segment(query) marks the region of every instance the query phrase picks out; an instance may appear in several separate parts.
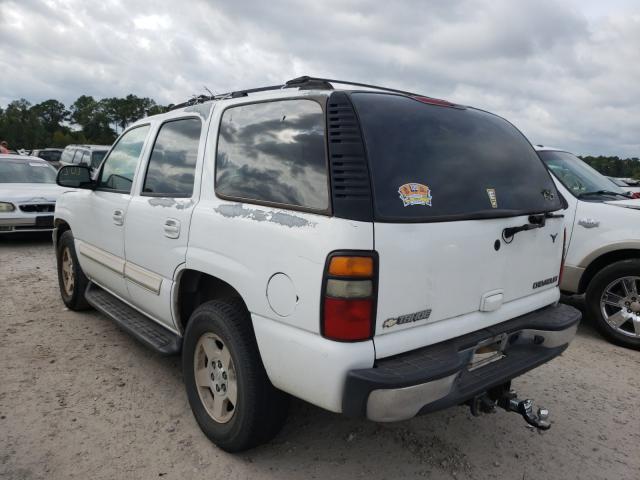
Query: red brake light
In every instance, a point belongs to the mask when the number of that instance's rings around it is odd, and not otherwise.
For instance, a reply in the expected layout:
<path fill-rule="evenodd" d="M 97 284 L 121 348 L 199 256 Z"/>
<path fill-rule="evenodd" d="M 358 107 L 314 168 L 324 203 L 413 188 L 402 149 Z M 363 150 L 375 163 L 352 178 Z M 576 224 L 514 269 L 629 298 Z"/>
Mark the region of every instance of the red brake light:
<path fill-rule="evenodd" d="M 560 286 L 562 281 L 563 274 L 565 261 L 566 236 L 567 236 L 566 228 L 565 227 L 563 234 L 563 243 L 561 260 L 560 269 L 558 277 L 558 286 Z"/>
<path fill-rule="evenodd" d="M 632 198 L 637 199 L 639 199 L 640 197 L 640 192 L 632 192 Z"/>
<path fill-rule="evenodd" d="M 327 260 L 324 274 L 321 322 L 321 334 L 327 338 L 339 341 L 363 341 L 371 338 L 374 332 L 377 273 L 377 258 L 374 252 L 359 253 L 349 252 L 331 254 Z"/>
<path fill-rule="evenodd" d="M 326 297 L 324 301 L 324 335 L 329 338 L 346 341 L 355 341 L 367 339 L 371 336 L 372 299 L 341 299 Z"/>
<path fill-rule="evenodd" d="M 422 96 L 414 96 L 412 98 L 418 101 L 426 104 L 442 106 L 451 107 L 455 106 L 456 105 L 452 103 L 445 100 L 434 98 Z"/>

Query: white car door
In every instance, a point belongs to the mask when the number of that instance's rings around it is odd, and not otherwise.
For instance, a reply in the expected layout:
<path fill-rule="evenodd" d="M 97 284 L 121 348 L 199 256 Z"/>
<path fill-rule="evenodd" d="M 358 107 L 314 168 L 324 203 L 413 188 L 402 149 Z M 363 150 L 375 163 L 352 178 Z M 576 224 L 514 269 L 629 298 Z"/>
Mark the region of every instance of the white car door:
<path fill-rule="evenodd" d="M 195 116 L 184 116 L 169 119 L 160 125 L 147 162 L 140 172 L 140 180 L 136 182 L 136 192 L 129 205 L 125 226 L 125 244 L 126 256 L 125 277 L 132 304 L 136 306 L 169 328 L 175 329 L 171 309 L 171 294 L 174 281 L 174 274 L 179 266 L 185 262 L 191 216 L 198 197 L 200 184 L 196 169 L 200 169 L 205 136 L 202 118 Z"/>
<path fill-rule="evenodd" d="M 124 246 L 124 223 L 131 196 L 131 189 L 134 177 L 149 129 L 149 125 L 143 125 L 131 129 L 123 134 L 110 152 L 97 181 L 96 190 L 83 190 L 73 193 L 79 197 L 74 201 L 75 220 L 72 228 L 75 238 L 79 261 L 85 274 L 94 282 L 125 300 L 128 294 L 123 276 L 125 263 Z"/>

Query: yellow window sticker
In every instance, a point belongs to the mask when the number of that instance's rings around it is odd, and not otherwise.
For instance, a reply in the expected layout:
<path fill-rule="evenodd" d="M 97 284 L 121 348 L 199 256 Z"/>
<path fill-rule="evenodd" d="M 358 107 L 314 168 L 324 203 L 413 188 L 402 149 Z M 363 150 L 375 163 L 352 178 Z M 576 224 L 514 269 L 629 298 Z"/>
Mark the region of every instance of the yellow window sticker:
<path fill-rule="evenodd" d="M 494 208 L 494 209 L 498 208 L 497 198 L 495 189 L 491 188 L 486 189 L 492 208 Z"/>

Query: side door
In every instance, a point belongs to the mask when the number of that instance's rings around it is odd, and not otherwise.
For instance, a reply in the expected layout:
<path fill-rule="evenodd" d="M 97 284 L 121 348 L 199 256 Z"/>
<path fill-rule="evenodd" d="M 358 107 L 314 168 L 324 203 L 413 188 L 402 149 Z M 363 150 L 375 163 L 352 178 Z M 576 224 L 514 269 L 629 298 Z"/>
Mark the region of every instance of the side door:
<path fill-rule="evenodd" d="M 125 256 L 124 251 L 124 224 L 130 199 L 133 181 L 149 130 L 149 124 L 131 128 L 121 136 L 111 151 L 100 172 L 95 191 L 84 190 L 73 194 L 86 197 L 74 200 L 74 211 L 75 217 L 73 229 L 79 261 L 85 274 L 95 283 L 124 299 L 129 298 L 124 279 Z"/>
<path fill-rule="evenodd" d="M 160 125 L 147 162 L 140 172 L 140 179 L 136 181 L 136 193 L 129 204 L 125 226 L 125 246 L 126 254 L 125 277 L 132 304 L 136 306 L 169 328 L 175 329 L 171 309 L 171 296 L 175 270 L 185 262 L 191 216 L 199 194 L 199 176 L 195 172 L 201 168 L 201 160 L 204 147 L 203 122 L 200 117 L 175 117 Z"/>

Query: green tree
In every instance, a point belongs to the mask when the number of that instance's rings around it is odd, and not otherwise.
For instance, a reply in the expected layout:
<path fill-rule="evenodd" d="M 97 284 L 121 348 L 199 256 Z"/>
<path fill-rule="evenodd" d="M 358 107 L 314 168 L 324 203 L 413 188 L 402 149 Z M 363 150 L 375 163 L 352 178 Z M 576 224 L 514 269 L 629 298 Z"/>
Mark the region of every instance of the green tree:
<path fill-rule="evenodd" d="M 33 106 L 32 108 L 35 113 L 40 119 L 46 131 L 53 135 L 54 132 L 60 130 L 64 130 L 63 122 L 66 122 L 69 118 L 70 113 L 66 108 L 64 104 L 54 99 L 50 99 Z"/>

